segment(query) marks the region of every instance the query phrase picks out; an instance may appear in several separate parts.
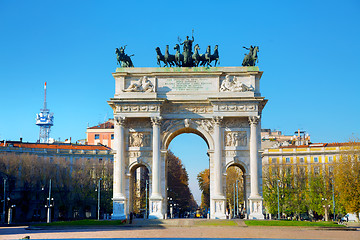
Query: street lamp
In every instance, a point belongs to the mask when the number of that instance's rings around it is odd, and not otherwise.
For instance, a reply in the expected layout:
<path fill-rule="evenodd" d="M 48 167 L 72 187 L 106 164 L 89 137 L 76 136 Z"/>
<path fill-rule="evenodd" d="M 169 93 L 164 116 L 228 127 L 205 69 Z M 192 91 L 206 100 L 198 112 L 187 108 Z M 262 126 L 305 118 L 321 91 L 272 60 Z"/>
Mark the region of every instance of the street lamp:
<path fill-rule="evenodd" d="M 4 195 L 3 199 L 4 197 L 3 202 L 3 212 L 2 216 L 3 214 L 2 219 L 3 223 L 5 223 L 6 207 L 6 183 L 7 179 L 6 178 L 2 179 L 4 180 L 4 193 L 3 197 Z"/>
<path fill-rule="evenodd" d="M 102 179 L 101 177 L 98 181 L 98 189 L 97 187 L 98 191 L 98 199 L 97 214 L 97 220 L 100 220 L 100 190 L 101 190 L 100 186 L 100 182 Z"/>
<path fill-rule="evenodd" d="M 48 202 L 47 205 L 44 206 L 47 207 L 47 223 L 50 223 L 51 221 L 51 207 L 53 207 L 53 204 L 52 206 L 51 201 L 55 200 L 52 198 L 51 197 L 51 189 L 52 183 L 51 185 L 51 180 L 50 178 L 49 185 L 49 195 L 47 199 Z"/>
<path fill-rule="evenodd" d="M 145 190 L 146 194 L 145 203 L 146 204 L 145 209 L 145 219 L 146 219 L 148 215 L 147 216 L 148 208 L 148 199 L 147 201 L 148 197 L 148 180 L 146 180 L 146 186 Z"/>
<path fill-rule="evenodd" d="M 335 205 L 334 190 L 334 179 L 332 179 L 332 193 L 333 207 L 333 221 L 335 221 Z"/>
<path fill-rule="evenodd" d="M 233 218 L 235 218 L 235 208 L 236 210 L 235 204 L 235 200 L 236 202 L 235 197 L 236 185 L 234 182 L 233 186 L 234 184 L 234 196 L 233 197 L 234 199 L 233 203 L 234 201 L 233 210 L 234 210 L 233 213 Z"/>
<path fill-rule="evenodd" d="M 238 185 L 239 180 L 236 180 L 236 206 L 237 204 L 236 212 L 238 217 L 239 215 L 239 204 L 238 200 L 239 190 L 239 183 Z"/>
<path fill-rule="evenodd" d="M 278 220 L 280 220 L 280 214 L 279 199 L 279 184 L 280 180 L 277 180 L 277 190 L 278 204 Z"/>

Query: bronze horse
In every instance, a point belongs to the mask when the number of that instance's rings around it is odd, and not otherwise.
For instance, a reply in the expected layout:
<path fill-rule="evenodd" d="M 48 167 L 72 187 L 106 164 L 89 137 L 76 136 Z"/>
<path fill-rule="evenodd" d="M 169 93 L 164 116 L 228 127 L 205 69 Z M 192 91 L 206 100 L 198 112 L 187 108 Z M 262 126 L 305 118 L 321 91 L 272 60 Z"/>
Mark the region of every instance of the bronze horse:
<path fill-rule="evenodd" d="M 246 54 L 243 60 L 242 66 L 255 66 L 256 62 L 258 62 L 258 58 L 257 54 L 259 51 L 259 47 L 257 46 L 250 46 L 250 48 L 242 47 L 244 48 L 250 51 L 249 52 L 247 55 Z"/>
<path fill-rule="evenodd" d="M 116 50 L 115 52 L 117 56 L 117 63 L 122 67 L 134 67 L 133 63 L 131 59 L 131 56 L 134 56 L 134 54 L 129 56 L 124 52 L 126 47 L 126 44 L 124 47 L 116 48 Z"/>

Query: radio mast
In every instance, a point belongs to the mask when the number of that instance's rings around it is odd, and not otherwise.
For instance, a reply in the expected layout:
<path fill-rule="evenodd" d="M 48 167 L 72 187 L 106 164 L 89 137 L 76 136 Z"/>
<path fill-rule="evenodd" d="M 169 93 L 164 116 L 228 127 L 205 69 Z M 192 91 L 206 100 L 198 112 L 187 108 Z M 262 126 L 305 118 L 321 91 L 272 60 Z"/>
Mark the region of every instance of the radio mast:
<path fill-rule="evenodd" d="M 40 109 L 40 113 L 38 114 L 36 114 L 36 125 L 40 127 L 39 139 L 40 143 L 49 143 L 49 138 L 51 126 L 53 126 L 53 121 L 54 117 L 52 112 L 51 114 L 49 109 L 47 109 L 46 94 L 46 88 L 47 86 L 45 81 L 44 90 L 44 105 L 43 109 Z"/>

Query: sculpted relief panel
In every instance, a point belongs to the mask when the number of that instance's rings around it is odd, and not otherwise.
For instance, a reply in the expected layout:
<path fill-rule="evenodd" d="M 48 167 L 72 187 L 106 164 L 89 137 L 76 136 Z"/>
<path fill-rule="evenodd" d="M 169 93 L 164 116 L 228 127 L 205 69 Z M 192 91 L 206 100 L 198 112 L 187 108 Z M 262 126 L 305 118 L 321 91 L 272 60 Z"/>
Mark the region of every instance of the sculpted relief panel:
<path fill-rule="evenodd" d="M 151 133 L 149 132 L 131 132 L 133 133 L 129 133 L 129 147 L 150 147 L 151 145 Z"/>
<path fill-rule="evenodd" d="M 153 83 L 149 80 L 147 76 L 144 76 L 137 81 L 130 83 L 130 84 L 127 88 L 122 91 L 126 92 L 154 92 L 154 87 Z"/>
<path fill-rule="evenodd" d="M 225 146 L 229 146 L 233 147 L 240 146 L 246 146 L 247 144 L 247 135 L 246 131 L 240 131 L 230 132 L 226 131 L 224 134 L 224 138 Z"/>
<path fill-rule="evenodd" d="M 229 75 L 226 75 L 224 80 L 222 82 L 220 88 L 220 92 L 243 92 L 254 91 L 254 87 L 251 85 L 247 85 L 240 81 L 241 80 L 235 77 L 235 76 L 231 78 Z"/>

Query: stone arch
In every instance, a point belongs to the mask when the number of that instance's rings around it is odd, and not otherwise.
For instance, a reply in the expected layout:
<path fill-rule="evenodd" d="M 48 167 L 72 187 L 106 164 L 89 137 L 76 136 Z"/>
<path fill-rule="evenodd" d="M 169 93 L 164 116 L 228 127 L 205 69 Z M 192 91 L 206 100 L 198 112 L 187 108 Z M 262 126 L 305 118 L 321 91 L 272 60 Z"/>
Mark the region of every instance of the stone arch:
<path fill-rule="evenodd" d="M 182 122 L 178 122 L 178 123 L 172 126 L 163 134 L 162 141 L 162 148 L 164 149 L 168 149 L 168 147 L 172 140 L 177 136 L 184 133 L 193 133 L 199 136 L 205 141 L 208 146 L 209 150 L 214 148 L 214 142 L 212 137 L 209 133 L 209 132 L 204 129 L 196 124 L 191 122 L 188 126 L 185 126 Z"/>

